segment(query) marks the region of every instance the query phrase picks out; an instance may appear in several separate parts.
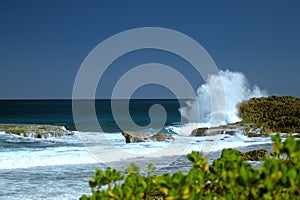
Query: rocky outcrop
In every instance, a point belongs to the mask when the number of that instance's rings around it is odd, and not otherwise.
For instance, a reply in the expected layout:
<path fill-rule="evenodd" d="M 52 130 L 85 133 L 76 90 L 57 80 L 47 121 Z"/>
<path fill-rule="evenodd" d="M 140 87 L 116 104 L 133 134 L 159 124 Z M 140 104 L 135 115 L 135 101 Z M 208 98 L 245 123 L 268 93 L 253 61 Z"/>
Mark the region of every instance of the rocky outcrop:
<path fill-rule="evenodd" d="M 232 154 L 237 154 L 241 155 L 242 158 L 246 161 L 246 160 L 253 161 L 264 161 L 270 158 L 270 154 L 267 150 L 261 149 L 257 150 L 253 150 L 246 152 L 242 152 L 235 149 L 230 148 L 225 150 L 229 150 Z"/>
<path fill-rule="evenodd" d="M 253 124 L 254 128 L 262 128 L 264 132 L 268 133 L 273 132 L 300 133 L 300 98 L 289 96 L 271 96 L 269 97 L 253 98 L 247 101 L 242 102 L 238 105 L 239 109 L 239 114 L 243 120 L 240 124 L 245 124 L 249 123 Z"/>
<path fill-rule="evenodd" d="M 146 142 L 151 135 L 147 133 L 140 133 L 129 131 L 122 131 L 122 135 L 125 137 L 126 143 L 131 143 L 142 142 Z"/>
<path fill-rule="evenodd" d="M 239 152 L 241 156 L 242 156 L 244 160 L 257 161 L 262 161 L 266 160 L 270 158 L 270 153 L 268 151 L 261 149 L 257 150 L 254 150 L 246 152 Z"/>
<path fill-rule="evenodd" d="M 154 135 L 149 138 L 150 140 L 157 141 L 168 141 L 173 140 L 175 139 L 171 136 L 166 134 L 158 133 Z"/>
<path fill-rule="evenodd" d="M 168 141 L 173 140 L 175 139 L 171 136 L 166 134 L 159 133 L 152 135 L 148 133 L 142 133 L 130 131 L 122 131 L 122 134 L 125 138 L 126 143 L 136 143 L 140 142 L 155 141 Z"/>
<path fill-rule="evenodd" d="M 196 129 L 192 131 L 191 136 L 201 137 L 204 136 L 212 136 L 221 134 L 225 134 L 232 135 L 238 131 L 241 131 L 241 127 L 236 124 L 230 124 L 228 125 L 224 125 L 216 127 L 208 128 L 207 127 L 201 128 Z"/>
<path fill-rule="evenodd" d="M 13 134 L 26 137 L 37 138 L 43 138 L 56 137 L 69 135 L 73 135 L 73 132 L 66 130 L 64 126 L 47 125 L 27 124 L 22 125 L 18 124 L 0 124 L 0 131 L 2 131 L 8 134 Z"/>
<path fill-rule="evenodd" d="M 247 101 L 242 102 L 238 105 L 239 109 L 239 115 L 243 120 L 237 123 L 225 125 L 217 127 L 207 128 L 199 128 L 192 131 L 191 136 L 207 136 L 221 134 L 233 134 L 238 131 L 245 134 L 249 137 L 267 137 L 271 133 L 277 132 L 288 133 L 300 133 L 300 98 L 293 97 L 289 96 L 271 96 L 269 97 L 253 98 Z"/>
<path fill-rule="evenodd" d="M 164 200 L 165 198 L 165 194 L 159 190 L 157 188 L 156 190 L 146 193 L 146 195 L 145 200 Z"/>
<path fill-rule="evenodd" d="M 258 127 L 257 125 L 249 123 L 248 124 L 244 124 L 241 122 L 237 123 L 225 125 L 224 125 L 216 127 L 206 128 L 208 127 L 200 128 L 196 129 L 191 132 L 191 136 L 199 137 L 206 136 L 212 136 L 220 134 L 224 134 L 233 135 L 238 132 L 243 133 L 243 134 L 248 136 L 249 137 L 265 137 L 269 136 L 270 132 L 269 132 L 263 127 Z"/>
<path fill-rule="evenodd" d="M 198 128 L 192 131 L 191 136 L 196 136 L 197 137 L 203 136 L 207 135 L 205 134 L 208 129 L 209 128 L 205 127 L 203 128 Z"/>

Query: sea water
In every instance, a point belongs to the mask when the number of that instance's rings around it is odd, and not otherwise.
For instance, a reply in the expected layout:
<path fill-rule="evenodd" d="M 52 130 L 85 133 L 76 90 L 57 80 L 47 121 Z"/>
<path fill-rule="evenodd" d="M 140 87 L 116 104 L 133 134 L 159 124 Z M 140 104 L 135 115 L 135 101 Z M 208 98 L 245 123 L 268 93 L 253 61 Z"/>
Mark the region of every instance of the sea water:
<path fill-rule="evenodd" d="M 269 138 L 250 138 L 237 130 L 234 135 L 223 134 L 203 137 L 190 137 L 191 130 L 199 127 L 210 126 L 209 119 L 212 114 L 208 107 L 211 102 L 209 97 L 210 93 L 218 90 L 211 89 L 209 94 L 206 88 L 210 85 L 210 89 L 215 87 L 213 76 L 198 89 L 198 99 L 191 104 L 191 100 L 162 99 L 158 100 L 129 100 L 130 119 L 121 108 L 117 114 L 119 119 L 130 120 L 142 127 L 148 125 L 151 121 L 149 114 L 149 109 L 152 105 L 159 104 L 165 108 L 167 116 L 164 126 L 159 130 L 152 128 L 138 130 L 152 134 L 159 132 L 172 135 L 175 141 L 133 143 L 127 144 L 124 139 L 111 111 L 111 100 L 96 100 L 95 107 L 98 121 L 102 128 L 102 132 L 94 132 L 93 127 L 89 126 L 89 115 L 86 116 L 86 131 L 77 130 L 73 120 L 71 100 L 0 100 L 0 124 L 47 124 L 64 126 L 68 130 L 73 131 L 73 135 L 46 139 L 28 138 L 0 132 L 0 199 L 78 199 L 82 194 L 91 192 L 86 178 L 92 177 L 96 168 L 105 169 L 108 165 L 123 171 L 130 162 L 137 162 L 144 170 L 148 163 L 154 163 L 157 169 L 155 173 L 159 174 L 166 173 L 171 173 L 178 170 L 188 171 L 190 164 L 185 155 L 192 151 L 200 151 L 209 158 L 209 163 L 220 156 L 222 148 L 236 148 L 245 151 L 260 148 L 270 150 L 271 142 Z M 257 88 L 248 89 L 245 78 L 242 74 L 226 71 L 221 73 L 227 96 L 226 110 L 221 110 L 225 116 L 225 121 L 218 121 L 217 125 L 239 121 L 236 105 L 239 101 L 265 95 Z M 194 116 L 192 112 L 200 112 L 201 119 L 188 119 Z M 193 103 L 199 104 L 200 110 L 193 109 Z"/>

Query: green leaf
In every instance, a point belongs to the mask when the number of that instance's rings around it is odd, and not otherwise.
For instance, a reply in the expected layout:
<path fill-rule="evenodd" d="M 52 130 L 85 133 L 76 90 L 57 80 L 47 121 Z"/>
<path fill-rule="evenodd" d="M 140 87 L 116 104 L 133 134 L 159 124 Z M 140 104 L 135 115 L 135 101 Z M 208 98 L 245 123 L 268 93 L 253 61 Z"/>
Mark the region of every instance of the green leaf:
<path fill-rule="evenodd" d="M 151 163 L 150 163 L 147 168 L 147 173 L 149 174 L 153 172 L 155 168 L 153 164 Z"/>
<path fill-rule="evenodd" d="M 127 174 L 135 173 L 139 173 L 140 171 L 140 167 L 135 163 L 131 163 L 126 169 Z"/>

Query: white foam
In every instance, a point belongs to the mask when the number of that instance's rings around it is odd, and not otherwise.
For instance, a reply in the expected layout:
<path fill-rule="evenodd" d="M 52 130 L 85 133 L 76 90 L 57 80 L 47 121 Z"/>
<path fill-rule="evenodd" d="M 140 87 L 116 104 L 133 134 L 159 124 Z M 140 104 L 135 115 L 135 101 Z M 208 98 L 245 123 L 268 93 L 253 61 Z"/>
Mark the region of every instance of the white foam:
<path fill-rule="evenodd" d="M 27 151 L 22 150 L 22 151 L 5 152 L 1 152 L 1 164 L 0 169 L 26 168 L 42 166 L 48 166 L 65 165 L 72 164 L 93 163 L 97 162 L 89 155 L 87 151 L 82 148 L 76 148 L 72 147 L 66 148 L 60 147 L 62 148 L 57 148 L 53 149 L 51 148 L 43 150 L 39 149 Z"/>
<path fill-rule="evenodd" d="M 182 135 L 173 135 L 176 141 L 166 142 L 152 142 L 134 143 L 126 144 L 124 138 L 121 133 L 103 133 L 75 132 L 75 135 L 57 139 L 56 142 L 61 142 L 63 146 L 57 145 L 48 147 L 36 148 L 17 148 L 1 151 L 0 158 L 0 169 L 27 168 L 41 166 L 47 166 L 98 163 L 96 162 L 107 163 L 129 159 L 144 158 L 154 158 L 166 156 L 178 156 L 185 155 L 193 151 L 209 152 L 221 150 L 224 148 L 232 148 L 260 144 L 264 144 L 272 141 L 268 138 L 249 138 L 241 133 L 232 136 L 224 134 L 202 137 L 196 137 L 184 136 L 192 130 L 202 124 L 190 124 L 180 127 L 173 126 L 166 128 L 175 132 L 178 131 Z M 53 140 L 46 140 L 30 139 L 34 142 L 55 142 Z M 78 145 L 81 143 L 85 145 Z"/>
<path fill-rule="evenodd" d="M 13 135 L 9 134 L 5 134 L 3 139 L 8 143 L 11 143 L 17 146 L 19 142 L 21 144 L 27 143 L 28 145 L 21 148 L 16 148 L 2 149 L 0 156 L 0 169 L 30 168 L 31 167 L 46 166 L 65 165 L 72 164 L 93 163 L 97 162 L 88 152 L 85 146 L 79 145 L 78 144 L 79 141 L 77 136 L 71 136 L 59 138 L 43 139 L 29 138 L 25 138 L 21 136 Z M 45 147 L 47 143 L 52 144 L 59 143 L 56 145 L 49 145 L 49 147 Z M 35 148 L 29 146 L 32 145 L 35 143 L 37 144 Z M 38 144 L 43 144 L 40 148 Z"/>
<path fill-rule="evenodd" d="M 215 75 L 211 75 L 206 81 L 206 83 L 200 86 L 197 91 L 197 101 L 193 102 L 189 102 L 188 106 L 184 108 L 180 108 L 181 115 L 187 119 L 191 122 L 197 122 L 211 124 L 207 127 L 217 126 L 236 122 L 241 120 L 238 115 L 238 111 L 237 104 L 243 101 L 243 100 L 247 100 L 253 97 L 257 97 L 266 96 L 266 92 L 260 90 L 257 86 L 249 87 L 248 82 L 244 74 L 240 72 L 232 72 L 228 70 L 224 71 L 219 71 L 219 76 Z M 200 113 L 200 118 L 195 120 L 195 113 L 196 111 Z"/>

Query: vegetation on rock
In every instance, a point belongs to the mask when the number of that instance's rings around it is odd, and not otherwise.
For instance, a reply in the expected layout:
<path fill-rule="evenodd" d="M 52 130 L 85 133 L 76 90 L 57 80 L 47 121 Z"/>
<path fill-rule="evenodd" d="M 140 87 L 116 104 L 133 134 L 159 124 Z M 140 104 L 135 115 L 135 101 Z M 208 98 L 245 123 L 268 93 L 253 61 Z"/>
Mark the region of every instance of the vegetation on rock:
<path fill-rule="evenodd" d="M 270 157 L 270 155 L 268 151 L 261 149 L 257 150 L 255 150 L 249 151 L 244 153 L 239 151 L 240 155 L 242 156 L 244 160 L 259 161 L 263 161 L 269 159 Z"/>
<path fill-rule="evenodd" d="M 149 200 L 158 199 L 174 200 L 189 199 L 286 199 L 299 199 L 300 191 L 300 142 L 293 137 L 289 137 L 282 143 L 280 135 L 272 136 L 274 152 L 270 158 L 266 160 L 260 169 L 253 169 L 249 163 L 245 162 L 240 152 L 232 149 L 224 149 L 220 158 L 214 161 L 211 165 L 207 165 L 208 158 L 203 158 L 199 152 L 193 152 L 186 157 L 192 162 L 192 167 L 189 172 L 185 173 L 179 171 L 172 174 L 167 173 L 162 175 L 152 175 L 154 167 L 151 163 L 148 167 L 146 176 L 140 174 L 140 167 L 133 163 L 128 167 L 125 174 L 107 167 L 106 171 L 97 168 L 93 178 L 89 178 L 89 185 L 92 190 L 92 195 L 82 195 L 81 200 L 107 199 L 124 200 L 145 199 Z"/>
<path fill-rule="evenodd" d="M 255 124 L 256 127 L 261 127 L 263 130 L 263 132 L 284 132 L 291 133 L 300 132 L 300 98 L 289 96 L 271 96 L 269 97 L 253 98 L 247 101 L 245 101 L 239 104 L 239 115 L 243 118 L 242 124 L 246 124 L 248 123 Z"/>
<path fill-rule="evenodd" d="M 294 137 L 300 137 L 300 98 L 293 97 L 289 96 L 271 96 L 269 97 L 253 98 L 247 101 L 242 101 L 238 106 L 239 110 L 239 114 L 243 121 L 232 124 L 225 125 L 217 127 L 207 128 L 199 128 L 192 131 L 191 136 L 207 136 L 217 134 L 223 134 L 221 133 L 231 134 L 237 131 L 237 129 L 244 132 L 248 137 L 254 137 L 269 136 L 270 133 L 274 132 L 295 133 L 299 133 L 298 135 L 294 135 Z"/>

